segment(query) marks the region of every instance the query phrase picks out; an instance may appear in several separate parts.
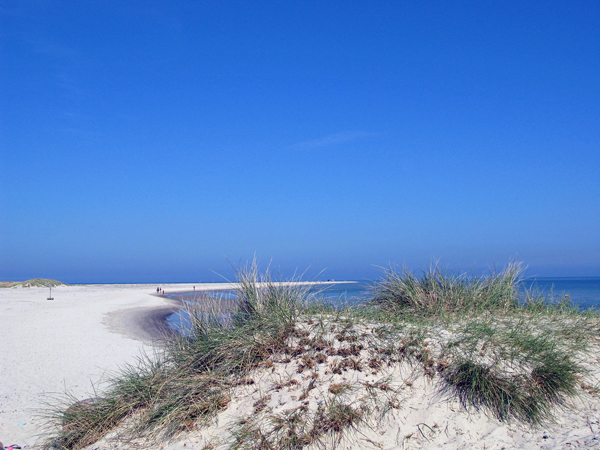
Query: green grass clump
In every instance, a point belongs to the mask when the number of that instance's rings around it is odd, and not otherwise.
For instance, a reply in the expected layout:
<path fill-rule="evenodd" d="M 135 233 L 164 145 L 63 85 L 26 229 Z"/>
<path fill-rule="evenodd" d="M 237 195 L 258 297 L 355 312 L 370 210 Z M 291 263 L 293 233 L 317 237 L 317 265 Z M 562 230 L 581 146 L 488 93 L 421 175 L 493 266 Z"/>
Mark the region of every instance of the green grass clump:
<path fill-rule="evenodd" d="M 465 406 L 484 407 L 491 411 L 499 420 L 508 420 L 513 416 L 529 423 L 534 418 L 540 417 L 538 404 L 528 393 L 526 380 L 518 376 L 507 376 L 496 372 L 490 368 L 476 363 L 471 360 L 456 361 L 454 366 L 448 369 L 444 375 L 449 390 L 454 391 Z"/>
<path fill-rule="evenodd" d="M 72 403 L 68 408 L 59 414 L 57 418 L 60 420 L 60 425 L 59 437 L 51 442 L 53 447 L 66 448 L 72 448 L 75 446 L 81 448 L 92 444 L 115 427 L 127 414 L 130 409 L 130 405 L 118 398 L 96 398 L 83 401 L 77 401 L 73 398 L 71 399 Z"/>
<path fill-rule="evenodd" d="M 372 297 L 371 304 L 399 314 L 409 315 L 430 316 L 459 312 L 478 312 L 502 309 L 503 310 L 517 306 L 517 298 L 519 279 L 522 269 L 520 264 L 510 264 L 503 272 L 495 272 L 487 276 L 475 276 L 457 275 L 445 272 L 436 264 L 419 276 L 404 268 L 399 272 L 392 268 L 388 269 L 383 276 L 372 288 Z"/>
<path fill-rule="evenodd" d="M 528 375 L 521 372 L 506 373 L 493 366 L 479 364 L 471 360 L 459 360 L 444 372 L 443 377 L 446 383 L 445 389 L 457 395 L 463 405 L 467 407 L 484 408 L 501 421 L 510 421 L 514 419 L 526 423 L 538 425 L 551 418 L 551 409 L 553 405 L 563 404 L 565 398 L 575 394 L 577 383 L 578 366 L 569 360 L 559 361 L 551 357 L 536 366 Z"/>

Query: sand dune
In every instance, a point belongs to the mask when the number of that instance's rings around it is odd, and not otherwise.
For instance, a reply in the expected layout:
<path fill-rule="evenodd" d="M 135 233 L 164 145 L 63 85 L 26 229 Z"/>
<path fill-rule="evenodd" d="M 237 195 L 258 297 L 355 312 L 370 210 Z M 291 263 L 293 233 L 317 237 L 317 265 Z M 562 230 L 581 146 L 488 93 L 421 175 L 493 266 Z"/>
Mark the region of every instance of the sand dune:
<path fill-rule="evenodd" d="M 156 296 L 156 285 L 89 285 L 85 286 L 64 286 L 53 289 L 53 301 L 46 301 L 48 290 L 40 288 L 22 288 L 0 289 L 0 362 L 2 369 L 0 388 L 0 440 L 5 443 L 33 447 L 42 432 L 43 421 L 38 415 L 46 403 L 67 390 L 81 400 L 90 397 L 94 389 L 101 391 L 109 375 L 127 363 L 134 363 L 141 352 L 151 353 L 160 343 L 163 317 L 178 307 L 164 297 Z M 556 416 L 557 422 L 535 429 L 516 424 L 502 424 L 480 411 L 467 411 L 457 400 L 444 398 L 437 387 L 435 378 L 429 377 L 407 364 L 370 371 L 345 371 L 335 374 L 327 371 L 335 362 L 335 356 L 310 371 L 300 370 L 298 360 L 274 361 L 273 365 L 256 371 L 251 376 L 253 382 L 238 388 L 228 405 L 208 428 L 198 429 L 160 445 L 173 450 L 205 447 L 225 449 L 232 440 L 231 431 L 243 416 L 257 417 L 262 403 L 272 414 L 283 414 L 302 406 L 301 395 L 306 392 L 305 402 L 309 405 L 332 397 L 330 386 L 345 383 L 355 386 L 374 386 L 386 379 L 395 390 L 397 403 L 381 420 L 375 417 L 349 434 L 338 448 L 407 449 L 411 448 L 486 449 L 532 448 L 547 449 L 574 448 L 600 448 L 600 398 L 594 390 L 580 390 L 580 397 L 569 402 Z M 598 386 L 600 360 L 597 355 L 587 361 L 588 385 Z M 91 448 L 128 448 L 109 436 Z M 191 290 L 192 284 L 162 286 L 168 291 Z M 197 290 L 218 287 L 214 285 L 196 285 Z M 354 389 L 350 394 L 359 398 L 364 394 Z M 313 382 L 312 373 L 318 373 L 317 383 Z M 328 449 L 336 442 L 325 443 Z"/>

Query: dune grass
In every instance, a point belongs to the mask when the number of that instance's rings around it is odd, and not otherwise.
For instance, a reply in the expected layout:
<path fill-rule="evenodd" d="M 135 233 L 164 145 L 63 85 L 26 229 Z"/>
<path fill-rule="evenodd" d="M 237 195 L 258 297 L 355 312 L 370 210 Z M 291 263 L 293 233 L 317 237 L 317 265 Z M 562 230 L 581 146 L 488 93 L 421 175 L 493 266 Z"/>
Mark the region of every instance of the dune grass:
<path fill-rule="evenodd" d="M 576 395 L 584 372 L 581 361 L 600 329 L 597 314 L 580 312 L 567 302 L 551 302 L 536 293 L 520 291 L 521 265 L 511 264 L 505 270 L 481 276 L 453 275 L 434 266 L 419 276 L 405 269 L 399 272 L 390 268 L 372 288 L 370 301 L 360 307 L 336 309 L 318 301 L 307 285 L 274 282 L 268 274 L 261 276 L 255 263 L 239 271 L 236 308 L 227 314 L 202 308 L 190 309 L 191 326 L 187 334 L 171 339 L 160 353 L 125 368 L 102 395 L 87 402 L 74 402 L 72 398 L 51 413 L 55 433 L 46 441 L 46 448 L 78 449 L 87 446 L 118 427 L 126 436 L 165 439 L 209 423 L 219 412 L 227 408 L 238 387 L 247 384 L 253 371 L 271 367 L 278 361 L 297 361 L 297 372 L 311 382 L 302 388 L 304 403 L 291 411 L 276 413 L 265 407 L 267 397 L 255 402 L 255 417 L 243 419 L 233 432 L 230 448 L 299 448 L 322 445 L 326 436 L 339 443 L 345 433 L 368 424 L 367 417 L 381 417 L 399 406 L 395 380 L 383 379 L 356 386 L 338 381 L 324 388 L 324 401 L 309 403 L 320 364 L 334 375 L 349 371 L 378 373 L 383 367 L 409 363 L 419 373 L 436 381 L 437 391 L 459 400 L 468 409 L 479 409 L 500 421 L 517 421 L 535 426 L 551 419 L 554 408 L 564 406 L 568 398 Z"/>
<path fill-rule="evenodd" d="M 522 269 L 521 264 L 511 264 L 503 271 L 481 276 L 464 274 L 456 275 L 445 271 L 435 264 L 418 276 L 406 268 L 397 271 L 394 267 L 390 267 L 379 281 L 372 286 L 372 303 L 398 315 L 415 316 L 437 316 L 460 312 L 469 312 L 476 313 L 503 310 L 516 307 L 518 303 L 517 297 Z"/>
<path fill-rule="evenodd" d="M 457 275 L 445 272 L 435 265 L 418 277 L 406 269 L 399 271 L 391 269 L 373 286 L 371 304 L 378 312 L 415 325 L 421 337 L 413 340 L 413 354 L 420 355 L 426 354 L 431 365 L 439 368 L 441 390 L 452 396 L 457 396 L 466 408 L 483 409 L 501 421 L 517 421 L 537 425 L 551 419 L 553 407 L 564 405 L 566 399 L 576 394 L 581 377 L 586 373 L 580 363 L 599 331 L 598 315 L 593 312 L 581 312 L 566 299 L 557 301 L 520 288 L 522 268 L 521 264 L 510 264 L 505 270 L 480 276 Z M 422 345 L 429 339 L 435 339 L 437 347 L 433 352 Z M 440 328 L 446 332 L 444 337 L 439 336 Z"/>

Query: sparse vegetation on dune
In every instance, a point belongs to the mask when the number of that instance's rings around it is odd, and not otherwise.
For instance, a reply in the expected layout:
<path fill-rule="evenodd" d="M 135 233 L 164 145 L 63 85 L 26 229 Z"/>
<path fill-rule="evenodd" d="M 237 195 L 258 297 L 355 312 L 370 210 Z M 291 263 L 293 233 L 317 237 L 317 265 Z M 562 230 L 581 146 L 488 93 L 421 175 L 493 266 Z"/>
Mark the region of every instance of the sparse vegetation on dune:
<path fill-rule="evenodd" d="M 66 284 L 59 281 L 48 279 L 41 279 L 37 278 L 35 279 L 31 279 L 26 281 L 18 282 L 0 282 L 0 288 L 5 288 L 22 287 L 26 288 L 33 287 L 53 287 L 62 285 Z"/>
<path fill-rule="evenodd" d="M 406 270 L 388 270 L 372 289 L 372 300 L 356 308 L 334 309 L 318 303 L 306 285 L 274 283 L 268 275 L 261 277 L 255 264 L 239 272 L 238 308 L 229 315 L 190 308 L 190 333 L 172 340 L 158 356 L 140 359 L 137 365 L 126 368 L 100 397 L 86 403 L 67 402 L 52 413 L 55 433 L 46 443 L 48 448 L 83 448 L 118 428 L 121 436 L 151 440 L 169 438 L 186 431 L 209 429 L 219 414 L 228 409 L 238 420 L 226 440 L 216 436 L 205 448 L 269 449 L 332 448 L 342 442 L 368 438 L 368 430 L 387 420 L 401 420 L 397 414 L 414 384 L 425 378 L 432 394 L 443 393 L 448 400 L 457 399 L 468 409 L 480 410 L 501 422 L 517 421 L 535 426 L 551 419 L 556 408 L 564 406 L 567 399 L 583 391 L 585 372 L 582 361 L 595 344 L 600 325 L 597 314 L 580 312 L 566 302 L 554 303 L 532 293 L 519 293 L 521 266 L 512 264 L 503 271 L 480 277 L 448 274 L 435 267 L 418 276 Z"/>
<path fill-rule="evenodd" d="M 427 352 L 438 362 L 443 361 L 443 370 L 439 370 L 443 390 L 458 397 L 466 407 L 483 408 L 501 421 L 517 420 L 535 425 L 551 418 L 553 407 L 562 405 L 567 398 L 576 394 L 580 379 L 585 373 L 580 363 L 598 333 L 600 324 L 596 313 L 578 311 L 567 299 L 556 301 L 519 289 L 522 270 L 520 264 L 511 264 L 503 271 L 480 277 L 443 273 L 436 265 L 419 277 L 404 269 L 401 273 L 389 269 L 382 280 L 373 287 L 373 303 L 380 313 L 386 312 L 407 323 L 412 323 L 426 339 L 414 339 L 417 346 L 425 342 L 435 342 L 435 350 Z M 441 329 L 446 337 L 438 336 Z"/>

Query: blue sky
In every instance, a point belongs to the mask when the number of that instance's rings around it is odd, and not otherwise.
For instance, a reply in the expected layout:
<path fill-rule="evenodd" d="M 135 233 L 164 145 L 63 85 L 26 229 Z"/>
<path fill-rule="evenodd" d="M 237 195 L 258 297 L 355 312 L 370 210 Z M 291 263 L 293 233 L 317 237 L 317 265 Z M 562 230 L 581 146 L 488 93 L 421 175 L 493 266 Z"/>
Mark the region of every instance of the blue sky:
<path fill-rule="evenodd" d="M 453 270 L 502 266 L 512 259 L 525 262 L 530 276 L 600 276 L 600 4 L 596 1 L 501 2 L 391 1 L 238 2 L 17 0 L 0 2 L 0 279 L 54 278 L 67 282 L 212 281 L 232 274 L 231 266 L 256 258 L 287 278 L 296 271 L 308 278 L 364 279 L 379 276 L 379 267 L 398 262 L 417 270 L 435 260 Z"/>

